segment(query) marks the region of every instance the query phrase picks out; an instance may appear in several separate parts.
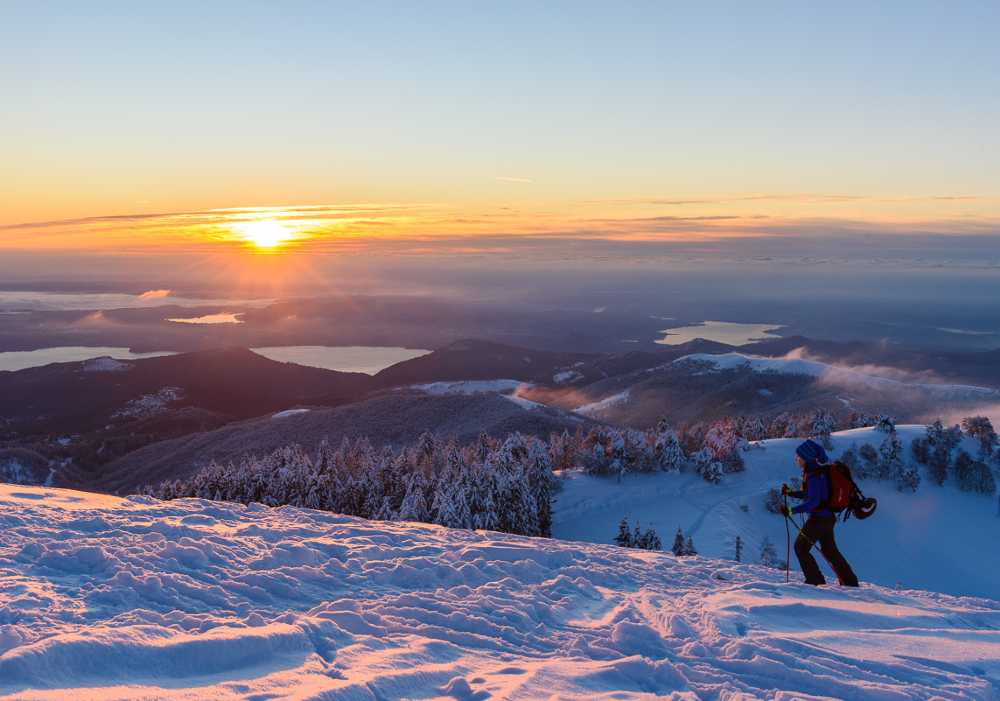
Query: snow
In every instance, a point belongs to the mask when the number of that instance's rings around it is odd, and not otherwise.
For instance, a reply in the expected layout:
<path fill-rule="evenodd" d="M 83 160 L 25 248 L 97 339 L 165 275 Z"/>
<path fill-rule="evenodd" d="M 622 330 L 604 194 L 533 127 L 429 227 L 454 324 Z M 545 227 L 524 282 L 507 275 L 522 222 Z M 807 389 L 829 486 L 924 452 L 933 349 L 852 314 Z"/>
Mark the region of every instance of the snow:
<path fill-rule="evenodd" d="M 590 416 L 595 415 L 618 404 L 627 402 L 630 396 L 630 390 L 625 391 L 610 396 L 598 401 L 579 406 L 574 411 L 577 413 Z"/>
<path fill-rule="evenodd" d="M 296 409 L 291 409 L 278 412 L 272 415 L 271 419 L 278 419 L 278 420 L 308 413 L 312 410 L 305 408 L 298 408 Z"/>
<path fill-rule="evenodd" d="M 754 372 L 809 376 L 833 384 L 858 387 L 888 392 L 915 389 L 941 400 L 975 400 L 1000 398 L 1000 391 L 992 388 L 969 385 L 902 381 L 846 367 L 842 367 L 800 357 L 763 357 L 732 352 L 723 354 L 691 354 L 675 360 L 675 364 L 698 364 L 707 366 L 711 371 L 750 370 Z"/>
<path fill-rule="evenodd" d="M 0 699 L 502 699 L 830 699 L 997 699 L 1000 686 L 1000 602 L 870 586 L 855 590 L 785 585 L 782 573 L 754 566 L 598 545 L 445 529 L 436 526 L 368 521 L 308 510 L 185 500 L 162 502 L 146 497 L 119 498 L 52 489 L 0 486 Z"/>
<path fill-rule="evenodd" d="M 553 376 L 553 382 L 558 385 L 571 383 L 583 378 L 582 374 L 574 370 L 566 370 L 555 373 Z"/>
<path fill-rule="evenodd" d="M 124 372 L 131 369 L 131 364 L 117 360 L 109 356 L 103 356 L 85 361 L 82 368 L 84 372 Z"/>
<path fill-rule="evenodd" d="M 154 393 L 145 395 L 130 401 L 121 409 L 112 415 L 112 419 L 130 419 L 150 417 L 164 412 L 170 404 L 183 398 L 184 393 L 182 388 L 176 387 L 164 387 Z"/>
<path fill-rule="evenodd" d="M 724 475 L 721 485 L 708 484 L 693 472 L 677 474 L 660 473 L 628 475 L 621 481 L 574 472 L 566 475 L 555 505 L 553 534 L 560 538 L 605 543 L 612 539 L 623 516 L 655 529 L 666 542 L 679 528 L 692 537 L 701 555 L 732 559 L 737 535 L 744 541 L 744 561 L 757 562 L 764 537 L 769 538 L 784 560 L 786 535 L 782 518 L 763 509 L 766 492 L 800 474 L 794 462 L 794 449 L 802 439 L 773 439 L 754 444 L 755 448 L 744 453 L 745 472 Z M 924 473 L 917 493 L 899 493 L 892 481 L 858 480 L 865 494 L 879 499 L 876 515 L 865 521 L 850 520 L 837 528 L 838 544 L 862 580 L 884 585 L 926 589 L 958 595 L 989 596 L 1000 599 L 1000 569 L 994 556 L 1000 523 L 997 497 L 958 491 L 951 477 L 939 488 Z M 886 434 L 870 429 L 856 429 L 832 434 L 834 458 L 849 448 L 869 443 L 878 448 Z M 898 436 L 908 452 L 911 439 L 924 434 L 923 426 L 898 426 Z M 962 448 L 975 455 L 977 444 L 966 438 Z M 816 558 L 832 582 L 830 571 L 821 558 Z"/>
<path fill-rule="evenodd" d="M 516 394 L 510 395 L 503 395 L 505 398 L 523 408 L 529 410 L 534 410 L 546 407 L 543 404 L 527 399 Z"/>
<path fill-rule="evenodd" d="M 521 388 L 530 387 L 532 384 L 512 379 L 496 379 L 494 380 L 455 381 L 446 381 L 415 385 L 413 388 L 432 395 L 466 395 L 486 393 L 500 393 L 504 394 L 514 392 Z"/>

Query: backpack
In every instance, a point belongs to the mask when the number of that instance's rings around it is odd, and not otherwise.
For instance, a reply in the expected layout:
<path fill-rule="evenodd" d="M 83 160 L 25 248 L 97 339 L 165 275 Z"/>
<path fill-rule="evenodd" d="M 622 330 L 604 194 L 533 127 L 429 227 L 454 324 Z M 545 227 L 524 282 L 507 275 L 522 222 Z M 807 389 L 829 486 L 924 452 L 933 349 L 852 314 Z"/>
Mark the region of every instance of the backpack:
<path fill-rule="evenodd" d="M 836 514 L 844 512 L 844 522 L 852 515 L 861 520 L 866 519 L 872 515 L 877 507 L 877 501 L 873 498 L 867 498 L 854 481 L 849 467 L 842 462 L 837 461 L 827 466 L 827 473 L 829 494 L 825 506 Z"/>
<path fill-rule="evenodd" d="M 837 514 L 851 506 L 855 491 L 859 491 L 853 480 L 849 467 L 844 463 L 837 461 L 827 466 L 828 496 L 824 506 Z"/>

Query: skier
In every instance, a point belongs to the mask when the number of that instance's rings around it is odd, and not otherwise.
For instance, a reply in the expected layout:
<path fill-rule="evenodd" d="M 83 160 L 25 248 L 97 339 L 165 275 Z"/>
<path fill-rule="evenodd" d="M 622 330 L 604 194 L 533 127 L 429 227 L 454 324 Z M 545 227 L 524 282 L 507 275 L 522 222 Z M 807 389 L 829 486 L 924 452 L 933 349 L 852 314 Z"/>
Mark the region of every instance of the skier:
<path fill-rule="evenodd" d="M 789 507 L 785 515 L 790 519 L 796 513 L 807 513 L 808 517 L 795 542 L 794 548 L 807 584 L 822 585 L 827 582 L 811 552 L 814 544 L 819 543 L 821 552 L 834 570 L 841 585 L 855 587 L 859 586 L 857 577 L 837 546 L 834 537 L 834 529 L 837 519 L 835 514 L 827 505 L 829 495 L 828 456 L 823 447 L 813 440 L 806 440 L 796 448 L 796 461 L 802 470 L 803 490 L 791 491 L 787 484 L 782 484 L 782 495 L 802 500 L 801 504 L 793 508 Z"/>

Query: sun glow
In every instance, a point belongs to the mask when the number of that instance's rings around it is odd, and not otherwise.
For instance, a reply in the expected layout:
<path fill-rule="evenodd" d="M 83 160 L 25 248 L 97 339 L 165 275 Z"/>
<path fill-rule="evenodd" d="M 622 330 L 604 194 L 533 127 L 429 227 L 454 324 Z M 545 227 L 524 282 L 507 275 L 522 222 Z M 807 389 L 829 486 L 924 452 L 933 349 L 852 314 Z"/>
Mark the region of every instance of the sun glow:
<path fill-rule="evenodd" d="M 261 250 L 273 250 L 300 237 L 300 232 L 292 226 L 278 219 L 256 219 L 249 221 L 236 222 L 231 225 L 232 230 L 244 241 Z"/>

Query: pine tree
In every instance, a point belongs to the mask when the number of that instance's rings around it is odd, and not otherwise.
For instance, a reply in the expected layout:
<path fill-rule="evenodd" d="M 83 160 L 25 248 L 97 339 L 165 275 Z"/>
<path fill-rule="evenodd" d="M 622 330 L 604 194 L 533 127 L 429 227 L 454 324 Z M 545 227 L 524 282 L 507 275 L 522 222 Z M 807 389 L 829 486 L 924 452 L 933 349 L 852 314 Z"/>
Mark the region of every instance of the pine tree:
<path fill-rule="evenodd" d="M 689 556 L 694 556 L 698 554 L 693 542 L 693 538 L 689 535 L 684 547 L 684 555 Z"/>
<path fill-rule="evenodd" d="M 632 547 L 632 536 L 627 518 L 623 517 L 619 525 L 618 532 L 613 541 L 620 547 Z"/>
<path fill-rule="evenodd" d="M 832 449 L 831 433 L 836 430 L 836 422 L 832 414 L 824 409 L 820 409 L 815 412 L 812 418 L 811 433 L 811 437 L 818 441 L 822 446 L 828 450 Z"/>
<path fill-rule="evenodd" d="M 760 555 L 760 563 L 765 566 L 770 567 L 774 567 L 777 561 L 777 554 L 773 545 L 769 537 L 765 537 L 762 541 Z"/>
<path fill-rule="evenodd" d="M 743 546 L 741 538 L 738 534 L 735 543 L 735 559 L 738 563 L 742 561 L 742 548 Z"/>
<path fill-rule="evenodd" d="M 679 557 L 685 555 L 685 545 L 684 536 L 681 528 L 678 528 L 677 532 L 676 532 L 674 541 L 671 549 L 674 555 Z"/>

